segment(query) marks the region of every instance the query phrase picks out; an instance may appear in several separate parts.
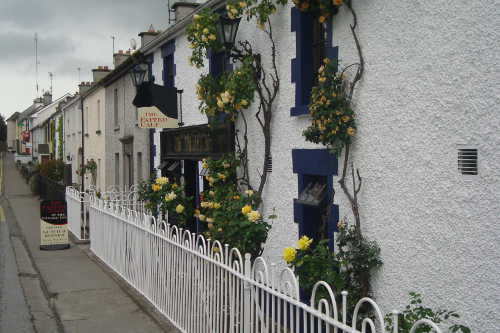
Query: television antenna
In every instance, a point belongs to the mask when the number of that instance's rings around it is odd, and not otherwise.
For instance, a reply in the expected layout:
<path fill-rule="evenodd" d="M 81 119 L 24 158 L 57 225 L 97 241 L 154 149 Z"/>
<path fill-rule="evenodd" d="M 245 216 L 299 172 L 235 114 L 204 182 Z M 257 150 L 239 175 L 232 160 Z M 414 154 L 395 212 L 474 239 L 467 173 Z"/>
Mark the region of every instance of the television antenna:
<path fill-rule="evenodd" d="M 36 32 L 34 37 L 35 55 L 35 72 L 36 90 L 36 97 L 40 96 L 39 95 L 38 73 L 38 65 L 40 64 L 38 60 L 38 35 Z"/>
<path fill-rule="evenodd" d="M 50 92 L 52 96 L 53 93 L 53 77 L 55 75 L 51 72 L 47 73 L 49 74 L 50 80 Z"/>

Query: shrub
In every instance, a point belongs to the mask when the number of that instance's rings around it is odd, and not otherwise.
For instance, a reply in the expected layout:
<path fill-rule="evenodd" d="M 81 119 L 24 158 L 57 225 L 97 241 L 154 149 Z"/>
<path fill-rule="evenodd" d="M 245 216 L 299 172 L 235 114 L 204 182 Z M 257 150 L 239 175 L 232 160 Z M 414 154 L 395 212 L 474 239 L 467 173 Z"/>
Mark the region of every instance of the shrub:
<path fill-rule="evenodd" d="M 45 177 L 51 180 L 56 181 L 58 182 L 63 180 L 64 176 L 64 162 L 61 160 L 50 160 L 45 162 L 40 165 L 40 174 Z"/>

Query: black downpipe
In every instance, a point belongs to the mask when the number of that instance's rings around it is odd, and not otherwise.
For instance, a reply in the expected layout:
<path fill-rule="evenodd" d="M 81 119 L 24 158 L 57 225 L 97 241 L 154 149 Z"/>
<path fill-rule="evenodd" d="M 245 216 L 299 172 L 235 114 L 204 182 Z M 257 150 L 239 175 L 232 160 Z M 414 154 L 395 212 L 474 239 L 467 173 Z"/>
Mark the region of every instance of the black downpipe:
<path fill-rule="evenodd" d="M 84 132 L 85 134 L 84 127 L 84 113 L 83 102 L 83 98 L 84 97 L 80 96 L 81 120 L 81 138 L 82 154 L 82 158 L 81 163 L 84 164 Z M 81 191 L 83 192 L 84 190 L 84 174 L 85 173 L 81 172 Z M 81 170 L 80 166 L 77 167 L 82 171 Z"/>

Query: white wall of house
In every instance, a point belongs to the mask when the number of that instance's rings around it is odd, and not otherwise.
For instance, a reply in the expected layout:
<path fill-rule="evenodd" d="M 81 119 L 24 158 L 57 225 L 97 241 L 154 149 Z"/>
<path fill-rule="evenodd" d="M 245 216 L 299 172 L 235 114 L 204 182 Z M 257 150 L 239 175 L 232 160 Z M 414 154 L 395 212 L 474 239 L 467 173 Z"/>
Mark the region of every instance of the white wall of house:
<path fill-rule="evenodd" d="M 409 291 L 421 292 L 430 306 L 458 310 L 466 324 L 475 331 L 494 332 L 498 325 L 494 315 L 500 312 L 498 290 L 500 229 L 497 222 L 500 215 L 500 179 L 498 147 L 500 143 L 500 118 L 494 107 L 500 102 L 496 88 L 500 85 L 498 58 L 500 43 L 498 10 L 493 3 L 464 3 L 456 2 L 425 4 L 387 0 L 354 2 L 358 14 L 359 34 L 366 64 L 365 75 L 353 96 L 359 131 L 352 149 L 352 157 L 363 178 L 363 187 L 359 198 L 363 232 L 367 237 L 378 242 L 381 247 L 384 265 L 376 275 L 373 285 L 376 299 L 387 312 L 405 306 Z M 275 209 L 279 219 L 274 221 L 264 252 L 271 262 L 279 262 L 283 247 L 293 245 L 298 233 L 293 214 L 293 199 L 297 197 L 297 177 L 292 170 L 292 148 L 323 148 L 304 141 L 301 133 L 310 123 L 310 116 L 290 117 L 290 108 L 295 105 L 295 84 L 291 82 L 291 60 L 296 57 L 296 35 L 291 30 L 290 7 L 285 7 L 273 19 L 281 87 L 275 105 L 272 133 L 273 171 L 269 177 L 263 197 L 265 217 Z M 185 36 L 176 36 L 175 62 L 177 74 L 175 78 L 176 87 L 184 90 L 183 100 L 184 120 L 186 126 L 206 123 L 206 116 L 199 114 L 195 86 L 201 72 L 186 64 L 191 53 Z M 342 67 L 359 61 L 349 27 L 353 16 L 343 7 L 334 19 L 333 45 L 338 47 Z M 248 112 L 251 180 L 255 187 L 262 169 L 263 141 L 259 126 L 253 116 L 255 105 Z M 468 177 L 457 173 L 457 148 L 466 145 L 479 150 L 479 175 Z M 263 59 L 269 59 L 269 46 L 262 32 L 242 19 L 237 39 L 250 39 L 255 50 L 263 53 Z M 350 208 L 340 187 L 335 184 L 335 201 L 340 207 L 340 215 L 353 222 Z M 155 51 L 153 70 L 157 83 L 161 81 L 162 60 L 159 49 Z M 157 133 L 155 139 L 159 159 L 159 138 Z"/>
<path fill-rule="evenodd" d="M 17 131 L 17 119 L 15 116 L 14 118 L 6 121 L 7 125 L 7 145 L 9 150 L 14 150 L 16 149 L 17 141 L 17 135 L 16 137 Z"/>
<path fill-rule="evenodd" d="M 104 190 L 107 186 L 106 174 L 104 168 L 106 155 L 105 154 L 106 150 L 105 137 L 104 133 L 105 129 L 105 89 L 102 87 L 97 87 L 94 91 L 84 98 L 83 104 L 84 114 L 84 163 L 86 163 L 93 158 L 97 165 L 97 173 L 96 186 L 98 190 Z M 85 187 L 87 188 L 91 183 L 91 178 L 89 174 L 85 181 Z"/>
<path fill-rule="evenodd" d="M 63 108 L 64 120 L 64 137 L 65 141 L 64 146 L 64 159 L 66 163 L 71 164 L 72 176 L 72 183 L 81 183 L 81 177 L 76 172 L 82 163 L 82 158 L 80 153 L 82 138 L 81 128 L 82 122 L 82 116 L 80 107 L 80 98 L 76 98 Z"/>
<path fill-rule="evenodd" d="M 137 108 L 131 103 L 136 94 L 136 89 L 132 82 L 130 75 L 126 73 L 105 88 L 106 92 L 106 176 L 108 187 L 114 185 L 121 188 L 130 186 L 134 184 L 138 184 L 149 177 L 149 156 L 150 152 L 149 137 L 149 130 L 137 127 Z"/>

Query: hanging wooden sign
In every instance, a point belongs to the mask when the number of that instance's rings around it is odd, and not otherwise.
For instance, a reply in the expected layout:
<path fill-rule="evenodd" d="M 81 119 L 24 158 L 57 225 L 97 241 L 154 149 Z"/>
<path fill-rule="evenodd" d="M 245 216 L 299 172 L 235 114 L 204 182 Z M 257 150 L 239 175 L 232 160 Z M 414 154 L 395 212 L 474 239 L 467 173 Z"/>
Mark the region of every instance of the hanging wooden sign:
<path fill-rule="evenodd" d="M 176 119 L 165 116 L 156 106 L 152 106 L 148 107 L 138 107 L 138 126 L 141 128 L 178 128 L 178 120 Z"/>
<path fill-rule="evenodd" d="M 68 239 L 67 218 L 67 209 L 66 202 L 62 200 L 46 200 L 41 202 L 40 207 L 40 227 L 41 237 L 40 250 L 57 250 L 66 249 L 70 247 Z"/>

